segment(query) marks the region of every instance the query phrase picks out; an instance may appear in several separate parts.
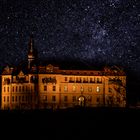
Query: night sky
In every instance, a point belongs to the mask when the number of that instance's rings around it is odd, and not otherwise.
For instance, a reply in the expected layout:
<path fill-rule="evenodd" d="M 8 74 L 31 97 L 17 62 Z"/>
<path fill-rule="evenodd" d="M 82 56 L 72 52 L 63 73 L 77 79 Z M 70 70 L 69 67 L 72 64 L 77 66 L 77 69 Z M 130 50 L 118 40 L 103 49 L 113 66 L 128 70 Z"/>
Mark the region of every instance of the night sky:
<path fill-rule="evenodd" d="M 114 65 L 119 65 L 123 67 L 128 72 L 137 76 L 140 76 L 140 48 L 139 44 L 140 27 L 139 23 L 140 19 L 140 14 L 139 12 L 140 4 L 139 0 L 0 0 L 0 68 L 8 64 L 17 64 L 22 61 L 26 59 L 29 39 L 32 33 L 34 37 L 35 46 L 39 54 L 39 58 L 43 58 L 46 60 L 52 59 L 62 61 L 73 61 L 77 60 L 85 65 L 91 66 L 91 67 L 97 64 Z"/>

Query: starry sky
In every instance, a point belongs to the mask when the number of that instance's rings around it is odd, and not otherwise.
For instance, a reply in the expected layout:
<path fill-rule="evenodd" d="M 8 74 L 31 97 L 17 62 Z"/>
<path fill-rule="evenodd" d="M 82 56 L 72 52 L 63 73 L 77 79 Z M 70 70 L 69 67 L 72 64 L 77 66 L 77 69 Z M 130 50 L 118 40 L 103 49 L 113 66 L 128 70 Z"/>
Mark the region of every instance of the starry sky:
<path fill-rule="evenodd" d="M 127 71 L 132 74 L 133 73 L 138 76 L 140 76 L 140 48 L 139 44 L 140 27 L 139 23 L 140 19 L 140 15 L 139 10 L 140 4 L 139 0 L 0 0 L 0 68 L 8 64 L 17 64 L 22 61 L 27 57 L 28 44 L 30 36 L 32 33 L 34 36 L 35 47 L 38 51 L 39 57 L 48 60 L 50 59 L 62 61 L 73 61 L 78 60 L 84 64 L 92 67 L 97 64 L 114 65 L 119 65 L 123 67 Z"/>

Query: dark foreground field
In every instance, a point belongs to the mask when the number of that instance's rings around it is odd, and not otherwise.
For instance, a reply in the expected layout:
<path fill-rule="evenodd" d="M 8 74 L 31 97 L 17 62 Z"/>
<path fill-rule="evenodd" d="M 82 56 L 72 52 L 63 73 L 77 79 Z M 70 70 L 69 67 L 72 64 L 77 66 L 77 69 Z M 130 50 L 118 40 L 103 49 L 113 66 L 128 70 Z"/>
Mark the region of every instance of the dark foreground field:
<path fill-rule="evenodd" d="M 111 139 L 123 137 L 127 137 L 130 135 L 134 138 L 140 134 L 140 109 L 136 108 L 131 109 L 125 108 L 127 109 L 123 109 L 113 108 L 115 109 L 107 108 L 101 108 L 95 109 L 87 108 L 89 109 L 78 108 L 78 109 L 57 110 L 57 111 L 47 110 L 43 110 L 21 111 L 0 111 L 0 129 L 1 127 L 0 135 L 6 137 L 16 138 L 18 139 L 22 138 L 26 139 L 29 137 L 33 139 L 35 138 L 40 139 L 40 138 L 51 139 L 75 139 L 79 138 L 78 139 L 82 138 L 87 139 L 91 138 L 94 139 L 95 137 L 99 138 L 104 137 L 104 139 Z"/>

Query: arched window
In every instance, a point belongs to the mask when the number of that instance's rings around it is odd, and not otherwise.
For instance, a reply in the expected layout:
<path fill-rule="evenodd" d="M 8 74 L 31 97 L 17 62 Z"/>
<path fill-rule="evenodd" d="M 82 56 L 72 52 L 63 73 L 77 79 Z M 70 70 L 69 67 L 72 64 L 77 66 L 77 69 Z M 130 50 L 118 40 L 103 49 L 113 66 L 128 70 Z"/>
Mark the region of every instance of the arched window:
<path fill-rule="evenodd" d="M 73 85 L 73 91 L 76 91 L 76 87 L 77 86 Z"/>
<path fill-rule="evenodd" d="M 97 92 L 100 92 L 100 89 L 98 85 L 97 88 Z"/>

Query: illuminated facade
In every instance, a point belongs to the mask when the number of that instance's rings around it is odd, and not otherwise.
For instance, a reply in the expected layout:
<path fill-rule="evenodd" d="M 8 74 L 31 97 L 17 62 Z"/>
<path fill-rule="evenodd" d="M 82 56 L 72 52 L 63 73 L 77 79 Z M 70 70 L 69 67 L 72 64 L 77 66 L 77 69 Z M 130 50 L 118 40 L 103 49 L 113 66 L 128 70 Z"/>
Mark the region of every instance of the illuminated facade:
<path fill-rule="evenodd" d="M 3 71 L 2 76 L 1 107 L 3 109 L 32 109 L 59 108 L 63 108 L 80 106 L 91 107 L 126 107 L 126 76 L 123 70 L 115 66 L 110 68 L 111 67 L 106 67 L 102 70 L 99 71 L 95 70 L 65 70 L 61 69 L 57 66 L 52 66 L 54 65 L 49 64 L 45 66 L 41 66 L 35 65 L 36 61 L 37 54 L 34 49 L 32 38 L 29 43 L 28 60 L 28 65 L 26 70 L 14 68 L 6 67 Z"/>

